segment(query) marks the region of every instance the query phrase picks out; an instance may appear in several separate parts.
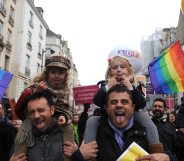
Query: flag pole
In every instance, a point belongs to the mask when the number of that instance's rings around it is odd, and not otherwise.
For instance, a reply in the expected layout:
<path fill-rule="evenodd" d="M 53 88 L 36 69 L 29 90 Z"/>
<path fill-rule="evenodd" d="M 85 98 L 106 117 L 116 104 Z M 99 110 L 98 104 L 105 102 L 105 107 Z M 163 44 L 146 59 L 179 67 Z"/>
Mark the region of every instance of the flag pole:
<path fill-rule="evenodd" d="M 130 77 L 129 76 L 129 80 L 130 80 L 136 76 L 137 74 L 138 73 L 139 73 L 144 70 L 148 67 L 148 64 L 143 67 L 138 71 Z"/>

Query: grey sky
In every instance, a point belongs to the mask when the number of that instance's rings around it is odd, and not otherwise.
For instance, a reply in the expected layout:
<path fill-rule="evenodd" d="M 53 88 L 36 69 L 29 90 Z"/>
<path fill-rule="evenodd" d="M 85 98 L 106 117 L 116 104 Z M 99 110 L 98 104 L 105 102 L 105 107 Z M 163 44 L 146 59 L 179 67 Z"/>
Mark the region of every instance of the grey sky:
<path fill-rule="evenodd" d="M 64 39 L 68 41 L 73 57 L 74 62 L 78 70 L 80 81 L 82 85 L 90 85 L 95 84 L 100 80 L 104 79 L 105 71 L 106 71 L 108 54 L 116 46 L 123 45 L 125 44 L 139 50 L 140 40 L 143 36 L 153 33 L 156 28 L 163 28 L 176 27 L 178 23 L 180 7 L 180 0 L 51 0 L 35 0 L 35 5 L 43 8 L 44 12 L 44 18 L 52 31 L 63 36 Z"/>

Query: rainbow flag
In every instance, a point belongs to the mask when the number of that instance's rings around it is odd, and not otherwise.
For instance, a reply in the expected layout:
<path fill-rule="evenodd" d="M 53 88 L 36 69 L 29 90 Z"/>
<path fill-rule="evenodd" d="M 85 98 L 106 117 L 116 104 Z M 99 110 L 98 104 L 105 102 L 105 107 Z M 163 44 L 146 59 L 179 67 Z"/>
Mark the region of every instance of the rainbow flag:
<path fill-rule="evenodd" d="M 148 67 L 149 72 L 151 81 L 153 86 L 156 93 L 157 94 L 169 94 L 179 92 L 183 92 L 184 90 L 184 55 L 181 48 L 179 41 L 175 43 L 165 51 L 151 62 Z"/>
<path fill-rule="evenodd" d="M 12 78 L 13 74 L 10 73 L 1 69 L 0 70 L 0 102 L 1 102 L 5 92 Z"/>

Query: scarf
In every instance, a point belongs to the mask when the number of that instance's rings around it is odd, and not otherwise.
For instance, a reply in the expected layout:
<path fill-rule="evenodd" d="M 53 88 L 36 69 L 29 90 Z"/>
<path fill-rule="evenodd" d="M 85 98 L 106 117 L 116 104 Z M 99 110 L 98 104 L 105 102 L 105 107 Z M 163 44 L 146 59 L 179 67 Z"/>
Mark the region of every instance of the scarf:
<path fill-rule="evenodd" d="M 19 130 L 18 131 L 15 141 L 15 144 L 22 144 L 24 143 L 28 146 L 26 147 L 30 147 L 34 144 L 34 140 L 35 141 L 33 136 L 32 133 L 32 126 L 33 126 L 29 118 L 27 117 L 23 122 Z"/>
<path fill-rule="evenodd" d="M 115 133 L 115 138 L 118 144 L 121 149 L 122 150 L 124 146 L 124 142 L 123 137 L 124 132 L 131 128 L 133 124 L 133 120 L 134 122 L 133 117 L 134 116 L 132 116 L 128 125 L 126 128 L 118 128 L 112 124 L 110 120 L 108 118 L 108 121 L 109 125 Z"/>

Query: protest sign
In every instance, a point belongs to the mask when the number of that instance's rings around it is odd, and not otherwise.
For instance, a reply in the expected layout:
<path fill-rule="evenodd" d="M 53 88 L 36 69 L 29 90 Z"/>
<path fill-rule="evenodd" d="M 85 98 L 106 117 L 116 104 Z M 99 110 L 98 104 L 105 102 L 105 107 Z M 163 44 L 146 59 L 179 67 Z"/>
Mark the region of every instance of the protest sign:
<path fill-rule="evenodd" d="M 75 104 L 78 105 L 87 103 L 92 104 L 93 104 L 93 98 L 94 96 L 97 92 L 99 88 L 97 85 L 91 85 L 89 86 L 81 86 L 75 87 L 73 88 L 74 96 Z"/>

